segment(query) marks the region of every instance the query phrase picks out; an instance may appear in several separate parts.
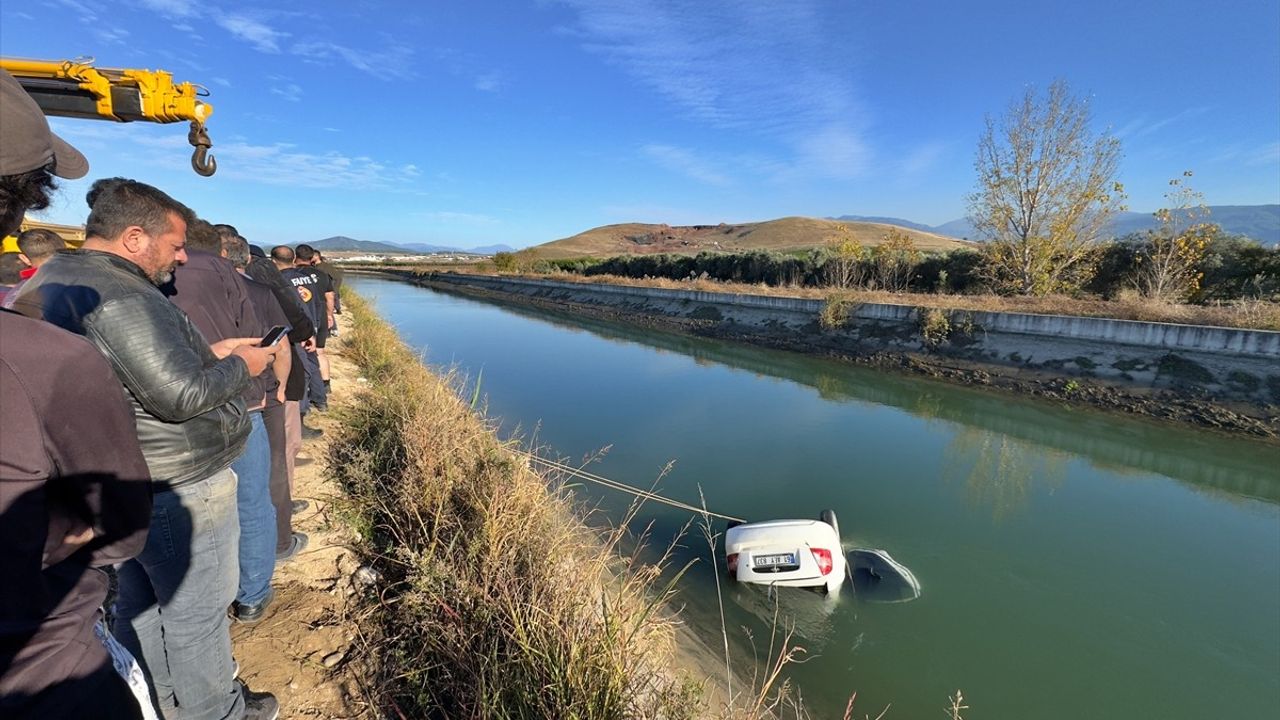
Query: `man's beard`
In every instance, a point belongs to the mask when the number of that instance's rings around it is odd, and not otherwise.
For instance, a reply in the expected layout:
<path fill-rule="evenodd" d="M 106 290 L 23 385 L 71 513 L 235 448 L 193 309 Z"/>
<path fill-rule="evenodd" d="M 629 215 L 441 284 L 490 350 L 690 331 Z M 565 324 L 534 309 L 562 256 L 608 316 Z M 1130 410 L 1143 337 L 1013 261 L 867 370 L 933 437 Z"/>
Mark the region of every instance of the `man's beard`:
<path fill-rule="evenodd" d="M 166 285 L 173 280 L 173 268 L 154 271 L 147 272 L 148 279 L 158 287 Z"/>

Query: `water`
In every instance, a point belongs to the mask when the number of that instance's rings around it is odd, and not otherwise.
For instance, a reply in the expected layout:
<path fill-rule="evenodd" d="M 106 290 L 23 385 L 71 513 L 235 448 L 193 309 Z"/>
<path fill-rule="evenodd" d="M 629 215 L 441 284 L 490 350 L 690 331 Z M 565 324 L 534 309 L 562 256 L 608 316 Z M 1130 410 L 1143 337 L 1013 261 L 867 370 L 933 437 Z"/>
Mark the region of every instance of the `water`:
<path fill-rule="evenodd" d="M 837 511 L 846 544 L 884 548 L 914 571 L 924 587 L 921 599 L 901 604 L 874 604 L 847 593 L 833 602 L 803 590 L 779 594 L 779 614 L 814 658 L 792 671 L 815 718 L 839 717 L 851 692 L 857 691 L 857 718 L 893 703 L 887 719 L 942 717 L 948 694 L 963 688 L 970 718 L 1268 718 L 1280 704 L 1280 450 L 1265 445 L 966 389 L 788 354 L 477 302 L 390 281 L 359 278 L 349 280 L 432 364 L 456 367 L 480 381 L 491 413 L 507 432 L 518 431 L 572 460 L 611 447 L 593 471 L 630 484 L 647 485 L 674 459 L 661 492 L 696 504 L 700 485 L 712 510 L 755 520 L 788 517 L 816 518 L 823 507 Z M 766 651 L 774 601 L 756 587 L 728 587 L 724 606 L 738 671 L 750 673 L 751 641 Z M 714 580 L 704 542 L 690 536 L 676 559 L 704 558 L 682 585 L 683 619 L 714 648 L 721 644 Z M 679 510 L 649 505 L 654 545 L 663 546 L 688 518 Z M 618 514 L 629 498 L 594 487 L 582 492 Z"/>

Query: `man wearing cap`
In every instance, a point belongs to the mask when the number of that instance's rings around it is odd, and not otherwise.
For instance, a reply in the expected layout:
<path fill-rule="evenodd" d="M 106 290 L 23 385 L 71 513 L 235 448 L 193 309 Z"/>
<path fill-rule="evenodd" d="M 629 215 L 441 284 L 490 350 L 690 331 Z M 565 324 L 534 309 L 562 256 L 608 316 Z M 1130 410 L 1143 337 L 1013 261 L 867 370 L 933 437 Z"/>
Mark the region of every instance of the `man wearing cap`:
<path fill-rule="evenodd" d="M 146 541 L 151 509 L 150 475 L 138 443 L 132 410 L 110 365 L 90 342 L 50 324 L 0 310 L 0 409 L 4 418 L 4 451 L 0 456 L 0 650 L 0 716 L 7 719 L 77 717 L 131 720 L 143 717 L 140 703 L 116 669 L 94 630 L 109 587 L 103 567 L 135 557 Z M 0 70 L 0 236 L 16 231 L 26 210 L 48 206 L 54 175 L 74 180 L 87 172 L 87 163 L 77 151 L 50 133 L 46 119 L 15 79 Z"/>

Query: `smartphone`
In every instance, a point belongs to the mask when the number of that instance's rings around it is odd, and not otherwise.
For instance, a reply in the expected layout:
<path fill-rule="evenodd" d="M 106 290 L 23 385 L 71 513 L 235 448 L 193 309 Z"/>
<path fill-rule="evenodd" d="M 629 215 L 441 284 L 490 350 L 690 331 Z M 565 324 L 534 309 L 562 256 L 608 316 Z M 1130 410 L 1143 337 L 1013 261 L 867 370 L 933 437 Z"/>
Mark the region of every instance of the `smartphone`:
<path fill-rule="evenodd" d="M 259 344 L 259 347 L 269 347 L 273 346 L 286 336 L 291 327 L 286 326 L 275 326 L 263 337 Z"/>

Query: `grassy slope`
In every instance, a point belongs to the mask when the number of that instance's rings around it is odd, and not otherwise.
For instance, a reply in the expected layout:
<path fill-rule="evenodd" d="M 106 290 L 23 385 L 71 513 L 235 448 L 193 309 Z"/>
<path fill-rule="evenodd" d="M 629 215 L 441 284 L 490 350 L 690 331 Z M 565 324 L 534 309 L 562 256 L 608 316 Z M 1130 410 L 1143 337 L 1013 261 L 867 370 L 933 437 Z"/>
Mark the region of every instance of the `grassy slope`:
<path fill-rule="evenodd" d="M 638 244 L 628 238 L 658 231 L 665 226 L 634 223 L 598 227 L 571 237 L 532 247 L 539 257 L 550 259 L 585 257 L 609 257 L 626 254 L 665 251 L 692 254 L 706 250 L 733 252 L 755 250 L 788 251 L 822 246 L 839 234 L 841 226 L 845 227 L 860 244 L 870 246 L 878 244 L 888 231 L 895 229 L 910 235 L 920 250 L 939 251 L 972 246 L 968 243 L 941 235 L 876 223 L 835 221 L 815 218 L 789 217 L 770 221 L 709 227 L 690 238 L 691 244 L 664 248 Z"/>
<path fill-rule="evenodd" d="M 670 671 L 673 652 L 671 622 L 662 610 L 670 587 L 656 587 L 657 570 L 616 553 L 617 532 L 602 539 L 576 519 L 570 497 L 530 469 L 512 446 L 502 443 L 448 381 L 431 373 L 385 323 L 348 289 L 343 304 L 355 321 L 343 338 L 345 351 L 369 382 L 358 398 L 340 409 L 330 448 L 330 467 L 345 496 L 344 516 L 360 535 L 359 552 L 381 574 L 380 591 L 364 598 L 366 653 L 379 703 L 392 717 L 517 718 L 688 718 L 699 712 L 696 688 Z"/>

